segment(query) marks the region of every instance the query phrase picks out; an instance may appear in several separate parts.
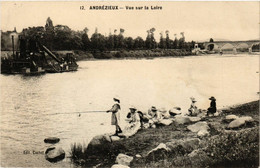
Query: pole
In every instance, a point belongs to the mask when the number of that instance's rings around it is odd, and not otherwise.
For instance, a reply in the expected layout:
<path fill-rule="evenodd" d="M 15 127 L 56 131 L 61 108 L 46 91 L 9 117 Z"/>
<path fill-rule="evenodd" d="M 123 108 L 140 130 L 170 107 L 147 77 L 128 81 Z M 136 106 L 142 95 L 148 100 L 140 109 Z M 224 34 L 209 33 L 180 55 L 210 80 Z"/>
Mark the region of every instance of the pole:
<path fill-rule="evenodd" d="M 85 113 L 92 113 L 103 112 L 107 112 L 105 111 L 85 111 L 81 112 L 77 112 L 63 113 L 59 113 L 47 114 L 50 115 L 54 115 L 67 114 L 71 114 L 80 113 L 78 114 Z"/>
<path fill-rule="evenodd" d="M 14 35 L 12 35 L 12 46 L 13 52 L 13 56 L 15 59 L 14 46 Z"/>

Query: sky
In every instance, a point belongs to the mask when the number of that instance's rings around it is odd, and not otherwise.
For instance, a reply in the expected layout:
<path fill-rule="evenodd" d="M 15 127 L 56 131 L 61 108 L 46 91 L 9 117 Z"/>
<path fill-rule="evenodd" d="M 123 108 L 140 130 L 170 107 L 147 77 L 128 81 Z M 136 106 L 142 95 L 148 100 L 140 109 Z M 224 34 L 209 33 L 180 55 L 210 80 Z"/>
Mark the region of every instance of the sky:
<path fill-rule="evenodd" d="M 259 39 L 259 8 L 260 2 L 236 2 L 238 1 L 220 2 L 215 1 L 209 2 L 182 2 L 178 1 L 172 2 L 124 2 L 107 2 L 109 1 L 89 2 L 85 1 L 79 2 L 30 2 L 1 2 L 1 19 L 0 26 L 2 31 L 11 30 L 15 27 L 19 33 L 24 28 L 36 26 L 44 26 L 48 17 L 52 19 L 54 25 L 60 24 L 69 26 L 72 30 L 82 30 L 87 27 L 90 35 L 94 32 L 96 27 L 100 33 L 107 35 L 115 29 L 119 30 L 121 28 L 125 29 L 124 36 L 130 36 L 134 38 L 138 36 L 145 38 L 147 34 L 146 31 L 153 27 L 156 29 L 155 34 L 156 39 L 159 39 L 159 33 L 164 32 L 167 30 L 170 32 L 170 38 L 174 39 L 174 34 L 180 37 L 180 32 L 184 32 L 186 41 L 204 41 L 210 38 L 216 39 L 237 40 L 242 40 Z M 90 10 L 89 6 L 104 6 L 116 6 L 124 8 L 119 10 Z M 126 10 L 126 6 L 139 7 L 149 6 L 149 10 Z M 156 7 L 162 7 L 162 10 L 151 10 L 151 6 Z M 86 10 L 80 10 L 80 6 L 84 6 Z"/>

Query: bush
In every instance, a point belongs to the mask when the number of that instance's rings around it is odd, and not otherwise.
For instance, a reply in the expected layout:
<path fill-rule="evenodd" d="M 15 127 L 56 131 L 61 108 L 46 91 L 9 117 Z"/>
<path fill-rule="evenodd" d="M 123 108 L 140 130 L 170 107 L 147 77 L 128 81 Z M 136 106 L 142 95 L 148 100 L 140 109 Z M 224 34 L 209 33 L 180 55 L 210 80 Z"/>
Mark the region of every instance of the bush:
<path fill-rule="evenodd" d="M 94 58 L 99 59 L 110 59 L 114 56 L 109 52 L 95 52 L 97 53 L 93 53 Z"/>
<path fill-rule="evenodd" d="M 115 54 L 116 59 L 117 58 L 122 58 L 129 57 L 130 54 L 131 53 L 123 50 L 120 51 Z"/>
<path fill-rule="evenodd" d="M 228 133 L 223 133 L 219 135 L 215 136 L 214 136 L 209 140 L 207 148 L 205 151 L 214 157 L 214 165 L 220 166 L 221 165 L 234 165 L 234 164 L 238 165 L 243 163 L 244 164 L 249 164 L 245 167 L 250 167 L 254 165 L 258 165 L 259 158 L 258 153 L 259 155 L 259 130 L 258 126 L 253 128 L 245 129 L 240 131 L 236 131 Z"/>

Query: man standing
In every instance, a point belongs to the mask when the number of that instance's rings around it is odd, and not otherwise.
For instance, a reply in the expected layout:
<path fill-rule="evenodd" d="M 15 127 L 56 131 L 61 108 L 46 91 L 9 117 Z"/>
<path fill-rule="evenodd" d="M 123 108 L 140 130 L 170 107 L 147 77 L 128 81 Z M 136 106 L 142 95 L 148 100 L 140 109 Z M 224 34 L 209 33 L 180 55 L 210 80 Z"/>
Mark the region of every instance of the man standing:
<path fill-rule="evenodd" d="M 118 133 L 122 133 L 122 131 L 119 125 L 117 114 L 118 113 L 119 115 L 119 111 L 121 108 L 119 102 L 120 104 L 120 100 L 117 98 L 113 98 L 113 99 L 116 103 L 113 105 L 111 109 L 107 111 L 107 113 L 110 112 L 112 112 L 111 121 L 111 125 L 115 125 L 116 126 L 116 130 L 115 135 L 118 135 Z"/>

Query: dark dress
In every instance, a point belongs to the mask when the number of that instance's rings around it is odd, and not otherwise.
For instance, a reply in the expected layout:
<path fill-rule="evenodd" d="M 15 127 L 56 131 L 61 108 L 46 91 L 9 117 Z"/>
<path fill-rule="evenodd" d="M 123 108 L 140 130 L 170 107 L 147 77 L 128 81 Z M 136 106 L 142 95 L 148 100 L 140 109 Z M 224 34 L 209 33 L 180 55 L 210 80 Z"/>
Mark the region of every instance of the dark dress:
<path fill-rule="evenodd" d="M 212 114 L 216 112 L 216 101 L 215 100 L 211 100 L 210 107 L 208 109 L 208 113 L 211 113 Z"/>

